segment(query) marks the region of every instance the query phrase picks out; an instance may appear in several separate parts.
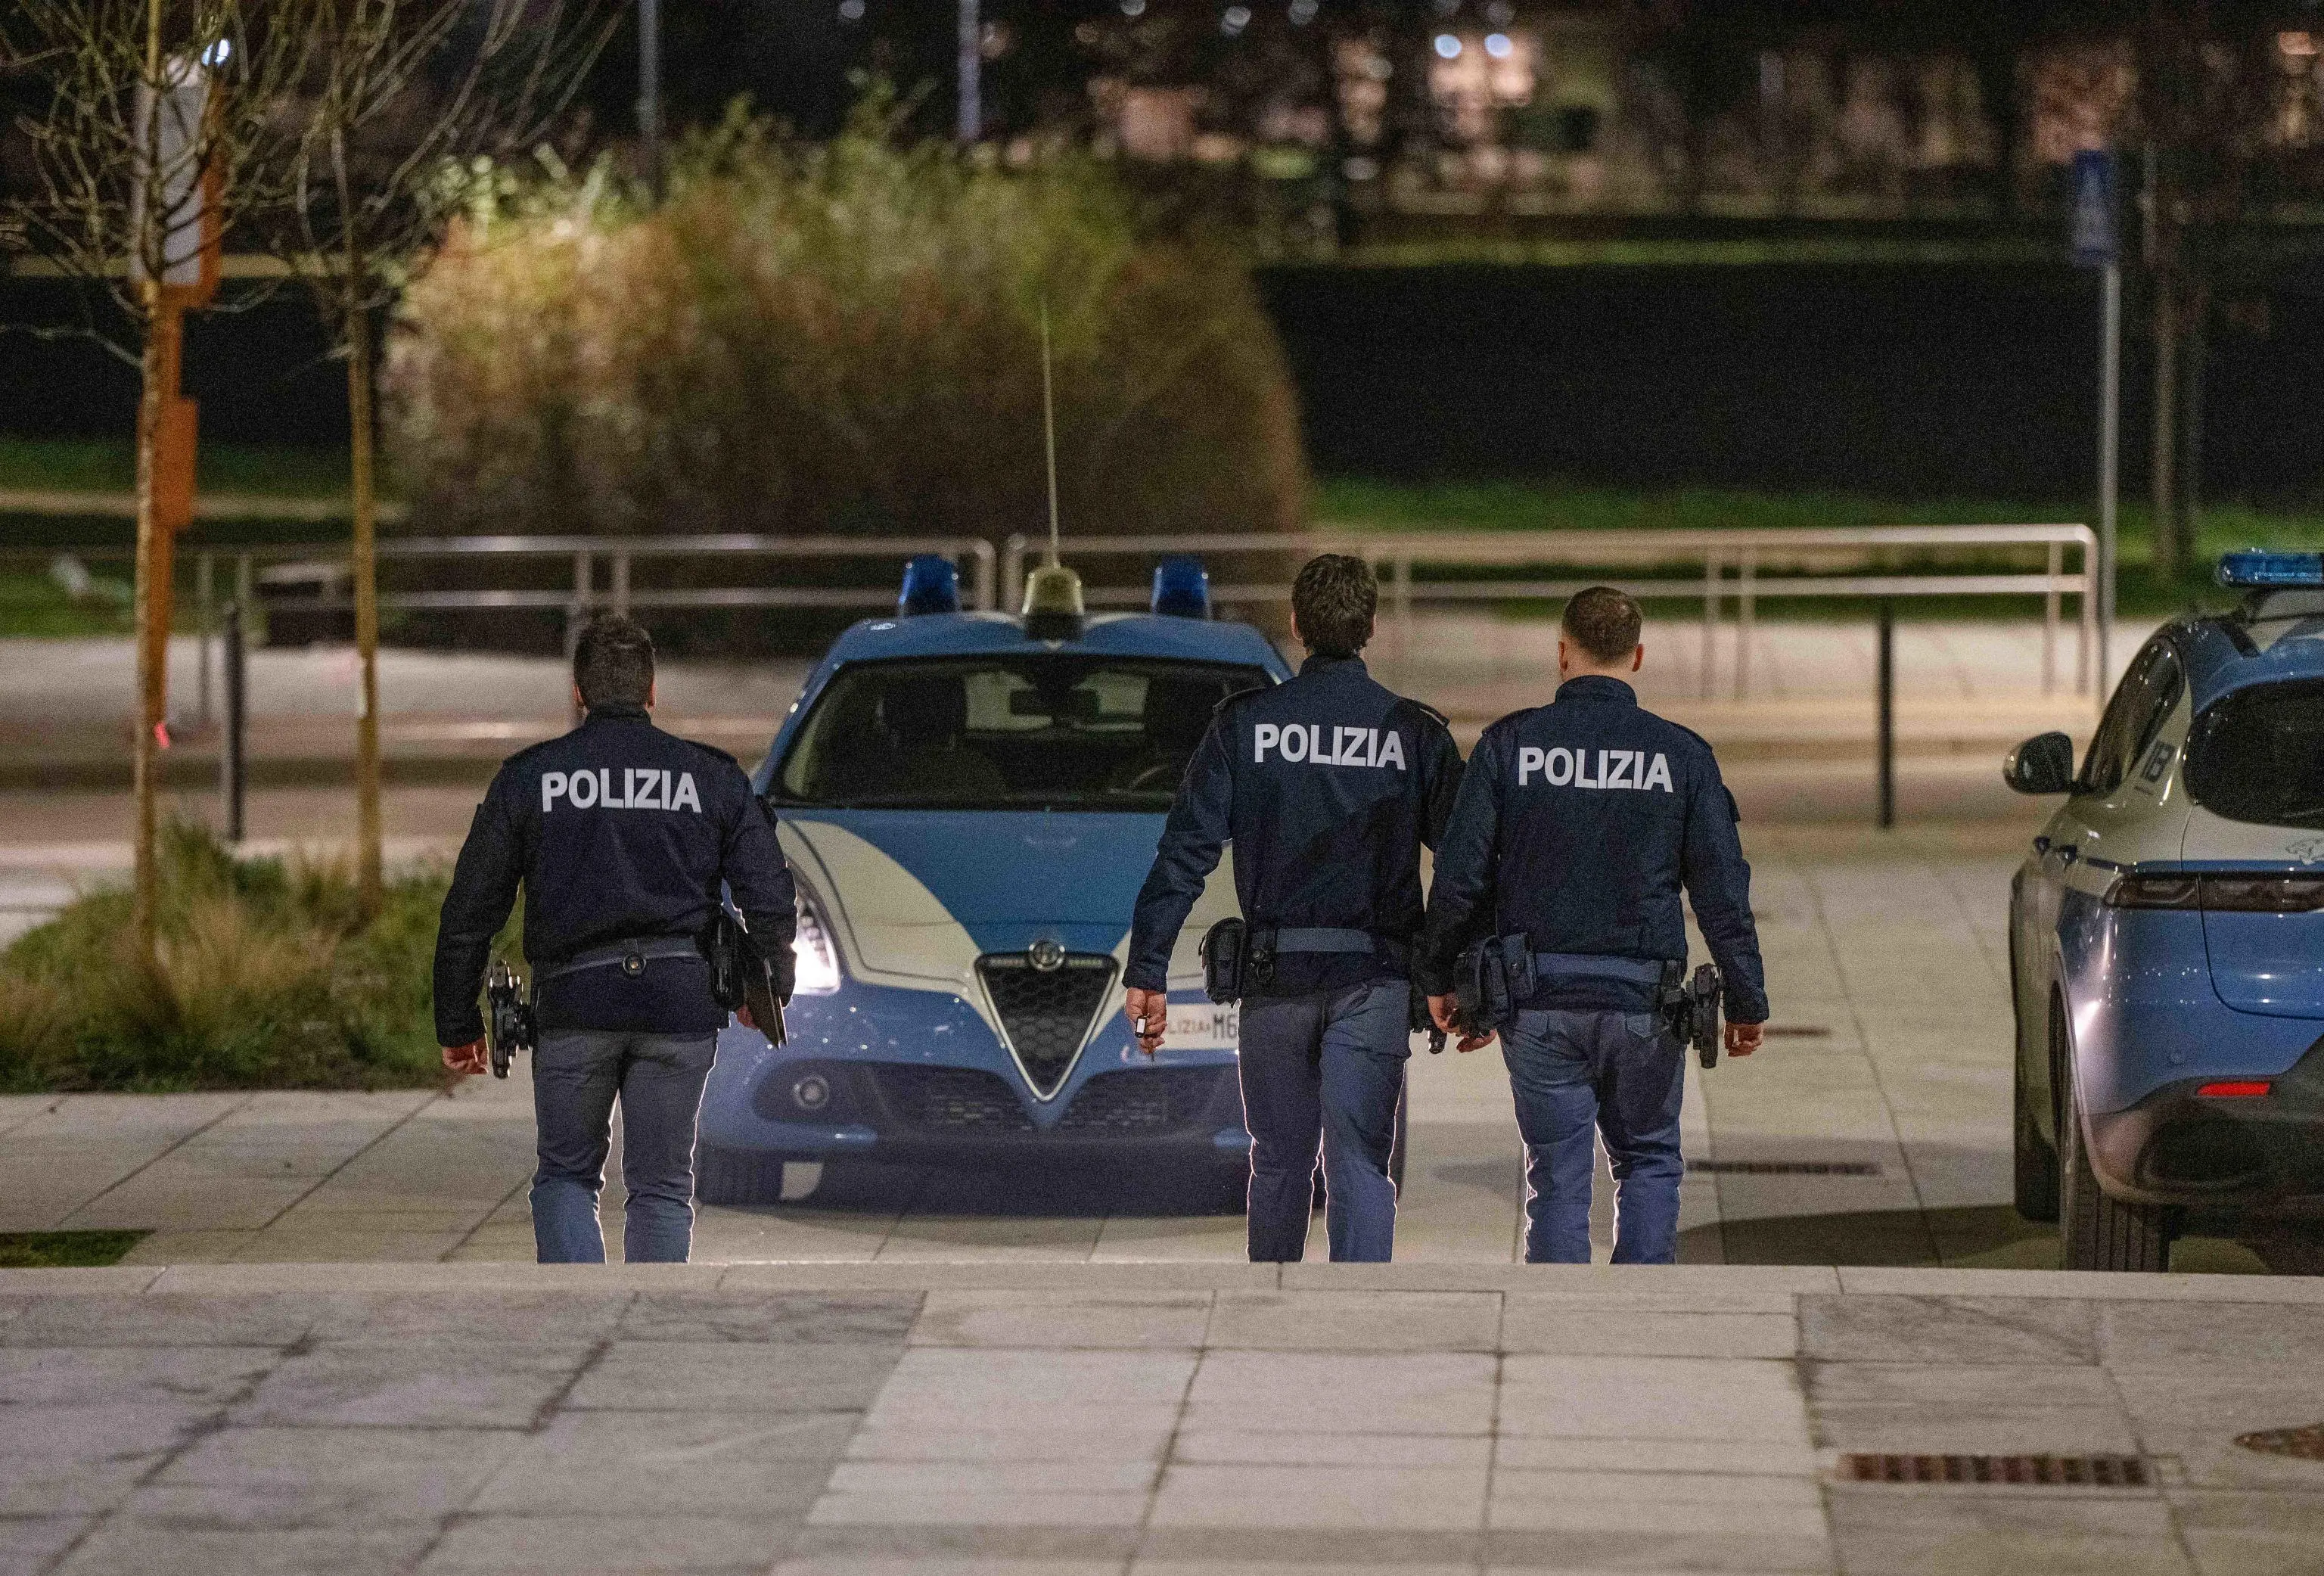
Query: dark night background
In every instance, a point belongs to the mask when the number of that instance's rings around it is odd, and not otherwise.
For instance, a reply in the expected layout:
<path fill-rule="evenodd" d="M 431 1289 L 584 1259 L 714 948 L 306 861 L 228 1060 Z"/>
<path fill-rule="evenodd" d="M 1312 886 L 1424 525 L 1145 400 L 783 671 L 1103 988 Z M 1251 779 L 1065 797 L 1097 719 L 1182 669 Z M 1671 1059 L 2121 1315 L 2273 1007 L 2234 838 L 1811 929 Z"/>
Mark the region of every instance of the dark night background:
<path fill-rule="evenodd" d="M 1730 484 L 2071 501 L 2089 491 L 2096 374 L 2096 280 L 2062 265 L 1281 268 L 1259 278 L 1296 370 L 1313 463 L 1320 473 L 1402 477 L 1553 475 L 1614 484 Z M 2291 497 L 2314 488 L 2324 442 L 2324 279 L 2301 277 L 2264 297 L 2266 333 L 2221 333 L 2211 343 L 2207 392 L 2206 466 L 2216 496 Z M 210 441 L 331 444 L 344 439 L 344 383 L 302 300 L 287 296 L 252 312 L 193 323 L 187 377 Z M 117 437 L 132 424 L 134 373 L 88 344 L 14 341 L 0 389 L 0 430 L 25 436 Z M 2126 352 L 2125 468 L 2135 476 L 2145 447 L 2144 346 L 2134 333 Z M 68 316 L 72 297 L 59 283 L 0 281 L 0 315 Z"/>

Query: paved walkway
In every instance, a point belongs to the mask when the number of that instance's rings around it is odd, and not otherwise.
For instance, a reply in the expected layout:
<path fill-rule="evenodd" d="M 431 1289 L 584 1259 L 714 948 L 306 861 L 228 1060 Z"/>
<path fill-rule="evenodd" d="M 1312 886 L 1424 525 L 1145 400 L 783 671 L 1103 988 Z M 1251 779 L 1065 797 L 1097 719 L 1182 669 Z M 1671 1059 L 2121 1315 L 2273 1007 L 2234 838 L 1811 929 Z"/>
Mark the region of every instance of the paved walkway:
<path fill-rule="evenodd" d="M 0 1569 L 23 1572 L 724 1571 L 804 1576 L 1277 1576 L 1617 1570 L 2255 1576 L 2314 1571 L 2324 1543 L 2324 1464 L 2239 1446 L 2246 1433 L 2310 1428 L 2324 1417 L 2324 1282 L 1893 1270 L 869 1265 L 571 1271 L 493 1267 L 0 1272 Z M 2004 1474 L 2019 1457 L 2070 1458 L 2107 1486 L 1866 1482 L 1905 1471 Z"/>
<path fill-rule="evenodd" d="M 1864 753 L 1870 748 L 1875 656 L 1869 623 L 1763 622 L 1754 627 L 1746 681 L 1736 668 L 1742 638 L 1730 623 L 1713 645 L 1707 688 L 1702 626 L 1675 621 L 1648 626 L 1649 664 L 1639 683 L 1646 699 L 1723 744 Z M 2076 694 L 2070 641 L 2059 647 L 2053 688 L 2043 689 L 2039 623 L 1934 622 L 1899 625 L 1896 668 L 1900 748 L 1909 751 L 2009 742 L 2047 725 L 2087 731 L 2096 701 Z M 383 747 L 391 762 L 488 762 L 568 724 L 568 668 L 554 659 L 388 649 L 380 666 Z M 134 696 L 133 649 L 125 640 L 0 640 L 0 734 L 21 777 L 29 760 L 82 771 L 123 759 Z M 1385 628 L 1370 654 L 1383 677 L 1432 702 L 1471 728 L 1541 699 L 1555 687 L 1555 625 L 1480 614 L 1432 613 L 1416 620 L 1410 638 Z M 249 667 L 253 770 L 296 776 L 351 756 L 358 672 L 351 648 L 254 650 Z M 676 724 L 748 757 L 761 750 L 809 668 L 803 659 L 747 663 L 669 663 L 661 679 L 662 713 Z M 204 710 L 200 642 L 182 636 L 171 646 L 171 713 L 189 760 L 212 748 L 204 728 L 221 703 L 213 673 L 210 708 Z M 2122 667 L 2151 626 L 2126 621 L 2116 630 L 2114 666 Z"/>
<path fill-rule="evenodd" d="M 1893 834 L 1803 826 L 1751 829 L 1756 896 L 1776 1017 L 1768 1047 L 1750 1060 L 1689 1073 L 1682 1257 L 1696 1263 L 2053 1265 L 2054 1234 L 2025 1224 L 2009 1209 L 2010 1028 L 2003 932 L 2006 882 L 2031 824 L 1927 826 Z M 32 1097 L 0 1099 L 0 1230 L 117 1227 L 153 1230 L 138 1260 L 521 1259 L 532 1251 L 524 1192 L 532 1158 L 529 1092 L 522 1066 L 511 1081 L 467 1080 L 454 1092 Z M 1150 1179 L 1024 1170 L 986 1174 L 861 1166 L 792 1168 L 793 1203 L 775 1210 L 705 1210 L 697 1240 L 702 1257 L 730 1261 L 984 1258 L 1233 1260 L 1243 1249 L 1240 1218 L 1201 1213 Z M 1520 1184 L 1510 1096 L 1497 1053 L 1415 1057 L 1412 1080 L 1413 1148 L 1399 1230 L 1398 1257 L 1421 1263 L 1508 1263 L 1519 1251 Z M 2185 1267 L 2256 1271 L 2260 1261 L 2234 1244 L 2190 1239 L 2179 1253 Z M 608 1234 L 619 1241 L 619 1183 L 608 1187 Z M 1601 1254 L 1611 1236 L 1604 1196 L 1597 1221 Z"/>

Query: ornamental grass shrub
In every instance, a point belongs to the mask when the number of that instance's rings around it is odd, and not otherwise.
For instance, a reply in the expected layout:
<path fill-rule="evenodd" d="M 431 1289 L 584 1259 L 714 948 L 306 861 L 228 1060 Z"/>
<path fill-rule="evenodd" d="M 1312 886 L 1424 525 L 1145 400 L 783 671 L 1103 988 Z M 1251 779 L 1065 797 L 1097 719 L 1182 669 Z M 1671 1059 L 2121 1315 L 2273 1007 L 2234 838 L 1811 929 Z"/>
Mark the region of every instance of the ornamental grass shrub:
<path fill-rule="evenodd" d="M 133 938 L 129 894 L 108 890 L 86 895 L 0 953 L 0 1090 L 21 1091 L 421 1087 L 443 1076 L 430 1019 L 430 963 L 445 879 L 438 873 L 407 875 L 391 882 L 382 912 L 364 924 L 349 868 L 298 859 L 236 859 L 204 828 L 175 824 L 161 835 L 158 955 L 142 958 Z"/>
<path fill-rule="evenodd" d="M 392 446 L 418 531 L 933 533 L 993 538 L 1046 530 L 1039 317 L 1047 300 L 1055 349 L 1060 498 L 1069 534 L 1287 530 L 1303 523 L 1307 480 L 1285 355 L 1241 263 L 1223 247 L 1155 233 L 1103 165 L 1072 154 L 1010 171 L 942 144 L 900 145 L 893 107 L 877 100 L 829 143 L 797 145 L 741 114 L 685 149 L 663 207 L 649 211 L 598 175 L 497 180 L 405 292 L 386 373 Z"/>

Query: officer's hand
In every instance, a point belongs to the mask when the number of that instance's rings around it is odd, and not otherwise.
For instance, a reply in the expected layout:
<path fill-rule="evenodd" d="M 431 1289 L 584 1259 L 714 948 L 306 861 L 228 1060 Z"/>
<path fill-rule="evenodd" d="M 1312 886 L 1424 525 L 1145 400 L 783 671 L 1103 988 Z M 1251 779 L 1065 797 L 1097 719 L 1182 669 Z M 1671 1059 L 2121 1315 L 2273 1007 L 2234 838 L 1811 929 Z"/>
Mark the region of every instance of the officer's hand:
<path fill-rule="evenodd" d="M 734 1018 L 742 1028 L 756 1030 L 758 1026 L 747 1004 L 734 1009 Z"/>
<path fill-rule="evenodd" d="M 1160 1047 L 1167 1021 L 1167 992 L 1131 988 L 1126 991 L 1125 1010 L 1141 1051 L 1149 1057 Z"/>
<path fill-rule="evenodd" d="M 462 1046 L 442 1047 L 442 1057 L 446 1069 L 456 1074 L 482 1074 L 487 1070 L 488 1055 L 485 1038 L 480 1037 Z"/>
<path fill-rule="evenodd" d="M 1748 1056 L 1761 1046 L 1765 1025 L 1757 1023 L 1748 1024 L 1730 1022 L 1724 1027 L 1725 1052 L 1731 1057 Z"/>
<path fill-rule="evenodd" d="M 1455 1049 L 1460 1053 L 1466 1054 L 1492 1043 L 1494 1036 L 1490 1034 L 1477 1035 L 1470 1033 L 1459 1026 L 1456 1018 L 1457 998 L 1452 994 L 1428 997 L 1427 1001 L 1432 1019 L 1440 1030 L 1449 1037 L 1456 1037 Z"/>

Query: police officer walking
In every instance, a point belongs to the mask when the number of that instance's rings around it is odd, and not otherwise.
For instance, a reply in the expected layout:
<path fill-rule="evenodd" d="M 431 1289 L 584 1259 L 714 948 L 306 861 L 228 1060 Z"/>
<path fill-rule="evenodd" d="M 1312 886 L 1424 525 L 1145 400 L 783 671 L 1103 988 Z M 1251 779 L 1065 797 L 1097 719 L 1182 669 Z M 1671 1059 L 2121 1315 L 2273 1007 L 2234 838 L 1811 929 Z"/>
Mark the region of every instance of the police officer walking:
<path fill-rule="evenodd" d="M 1418 850 L 1436 843 L 1460 785 L 1461 758 L 1441 715 L 1375 683 L 1358 654 L 1373 634 L 1378 590 L 1369 566 L 1352 556 L 1320 555 L 1301 569 L 1293 590 L 1294 631 L 1309 653 L 1297 677 L 1280 686 L 1243 691 L 1223 702 L 1191 760 L 1136 906 L 1128 960 L 1126 1011 L 1148 1055 L 1163 1044 L 1170 956 L 1191 908 L 1230 841 L 1244 930 L 1239 1069 L 1251 1142 L 1248 1252 L 1254 1262 L 1297 1261 L 1304 1255 L 1319 1139 L 1326 1183 L 1331 1256 L 1334 1261 L 1386 1261 L 1391 1257 L 1397 1198 L 1388 1172 L 1412 1022 L 1410 954 L 1424 917 Z"/>
<path fill-rule="evenodd" d="M 627 1260 L 684 1262 L 691 1248 L 694 1152 L 698 1110 L 725 1014 L 714 999 L 703 937 L 726 886 L 784 1000 L 790 993 L 796 890 L 770 818 L 733 757 L 654 727 L 654 651 L 647 631 L 625 616 L 606 615 L 584 629 L 573 657 L 576 698 L 587 715 L 571 733 L 519 753 L 503 765 L 475 815 L 443 907 L 434 967 L 435 1019 L 447 1069 L 480 1074 L 487 1055 L 477 1000 L 494 937 L 508 917 L 521 881 L 525 894 L 523 943 L 531 968 L 539 1034 L 533 1072 L 540 1162 L 530 1199 L 540 1262 L 604 1262 L 605 1252 L 597 1211 L 615 1098 L 623 1109 Z"/>
<path fill-rule="evenodd" d="M 1738 1057 L 1757 1049 L 1768 1009 L 1733 799 L 1703 739 L 1643 709 L 1626 677 L 1642 666 L 1641 610 L 1628 594 L 1600 586 L 1577 594 L 1564 610 L 1559 639 L 1561 686 L 1551 704 L 1509 715 L 1487 729 L 1474 752 L 1435 866 L 1420 968 L 1435 1022 L 1449 1032 L 1455 1027 L 1454 967 L 1465 945 L 1486 936 L 1529 962 L 1535 989 L 1500 1029 L 1526 1157 L 1526 1260 L 1587 1263 L 1594 1129 L 1602 1133 L 1618 1192 L 1616 1263 L 1670 1263 L 1674 1258 L 1682 1166 L 1680 1136 L 1684 1044 L 1660 1013 L 1661 993 L 1686 957 L 1683 886 L 1723 979 L 1727 1051 Z M 1469 1033 L 1460 1046 L 1470 1051 L 1489 1037 Z"/>

